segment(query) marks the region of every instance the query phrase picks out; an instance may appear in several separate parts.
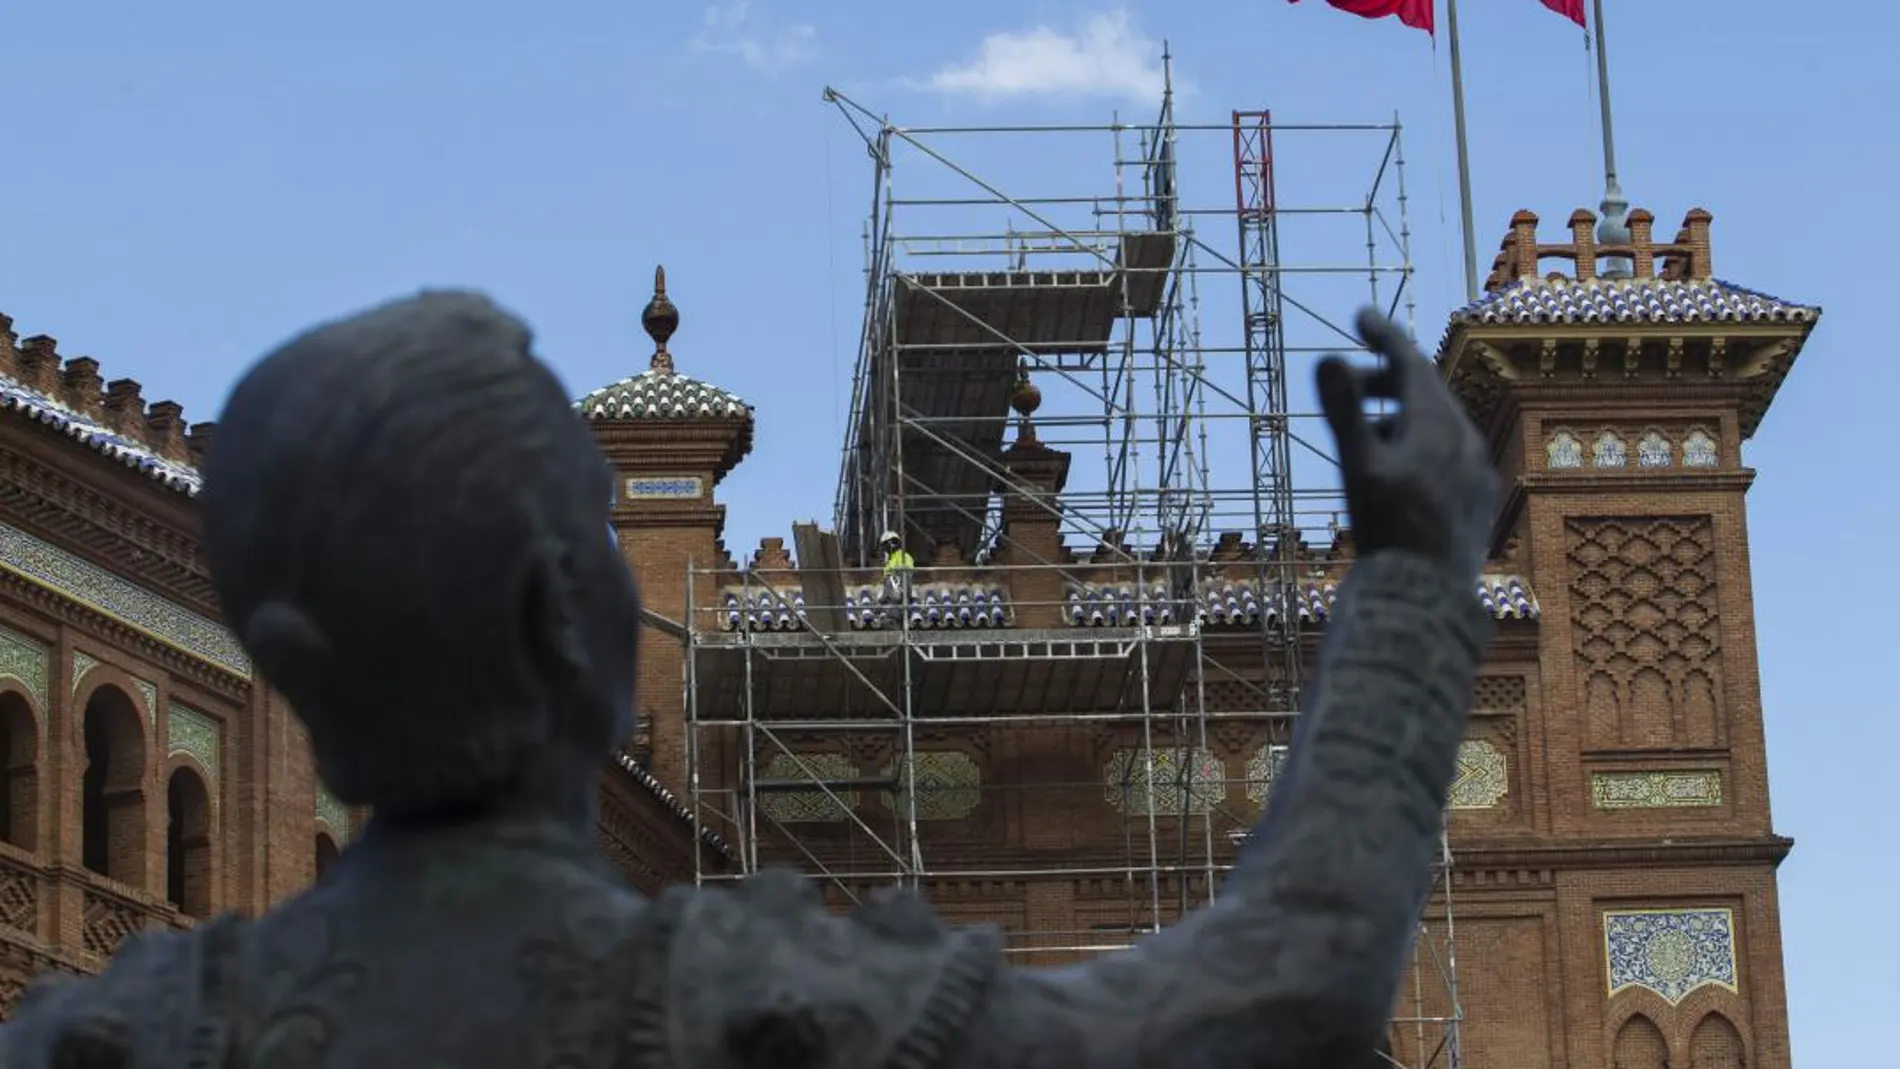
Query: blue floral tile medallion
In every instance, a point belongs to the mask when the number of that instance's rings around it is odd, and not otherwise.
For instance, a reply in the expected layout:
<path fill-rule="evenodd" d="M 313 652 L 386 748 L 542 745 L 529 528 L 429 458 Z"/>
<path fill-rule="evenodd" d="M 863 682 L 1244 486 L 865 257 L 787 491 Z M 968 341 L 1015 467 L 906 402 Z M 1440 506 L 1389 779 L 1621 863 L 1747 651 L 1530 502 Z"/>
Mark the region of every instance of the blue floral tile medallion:
<path fill-rule="evenodd" d="M 1732 991 L 1739 990 L 1732 910 L 1723 908 L 1605 911 L 1603 918 L 1609 996 L 1631 988 L 1648 989 L 1675 1006 L 1697 989 L 1712 985 Z"/>

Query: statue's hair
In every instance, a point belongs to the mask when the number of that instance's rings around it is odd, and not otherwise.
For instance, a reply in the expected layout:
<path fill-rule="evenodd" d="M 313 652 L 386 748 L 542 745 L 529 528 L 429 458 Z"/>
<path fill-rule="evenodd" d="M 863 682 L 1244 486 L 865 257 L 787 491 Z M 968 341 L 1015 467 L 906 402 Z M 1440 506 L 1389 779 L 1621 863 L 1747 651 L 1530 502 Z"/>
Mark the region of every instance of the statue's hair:
<path fill-rule="evenodd" d="M 531 612 L 552 556 L 579 588 L 597 577 L 573 572 L 602 565 L 609 477 L 603 460 L 553 374 L 531 355 L 527 326 L 478 295 L 433 292 L 310 330 L 267 356 L 237 385 L 224 410 L 206 467 L 204 539 L 212 577 L 227 618 L 269 682 L 283 692 L 311 729 L 322 775 L 343 801 L 387 806 L 479 790 L 515 773 L 525 751 L 579 729 L 597 754 L 613 743 L 610 724 L 552 724 L 531 656 Z M 584 604 L 588 589 L 560 592 Z"/>

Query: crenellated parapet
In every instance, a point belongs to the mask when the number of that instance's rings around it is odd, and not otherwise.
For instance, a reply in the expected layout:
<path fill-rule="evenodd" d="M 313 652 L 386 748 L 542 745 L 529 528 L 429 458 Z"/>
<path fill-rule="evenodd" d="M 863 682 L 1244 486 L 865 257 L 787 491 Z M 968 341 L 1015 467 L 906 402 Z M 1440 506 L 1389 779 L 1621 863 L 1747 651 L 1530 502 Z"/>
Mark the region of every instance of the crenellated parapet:
<path fill-rule="evenodd" d="M 201 487 L 200 468 L 212 437 L 213 423 L 189 424 L 179 403 L 168 400 L 145 402 L 140 383 L 132 379 L 104 380 L 98 361 L 85 356 L 63 357 L 54 338 L 43 334 L 19 339 L 8 316 L 0 315 L 0 408 L 9 409 L 85 444 L 90 448 L 177 491 L 195 496 Z"/>

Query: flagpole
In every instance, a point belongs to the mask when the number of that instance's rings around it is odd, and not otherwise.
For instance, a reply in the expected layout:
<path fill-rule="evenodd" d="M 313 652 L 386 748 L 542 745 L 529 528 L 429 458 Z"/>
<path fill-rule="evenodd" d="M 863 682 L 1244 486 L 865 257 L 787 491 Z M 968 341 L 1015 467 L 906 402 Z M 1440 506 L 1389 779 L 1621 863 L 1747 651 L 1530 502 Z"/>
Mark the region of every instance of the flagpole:
<path fill-rule="evenodd" d="M 1468 301 L 1475 301 L 1478 295 L 1477 253 L 1476 248 L 1459 32 L 1456 0 L 1447 0 L 1448 31 L 1459 186 L 1462 219 L 1466 292 Z M 1607 94 L 1605 112 L 1606 148 L 1607 152 Z M 1596 0 L 1600 10 L 1601 0 Z M 1599 60 L 1601 55 L 1599 39 Z"/>
<path fill-rule="evenodd" d="M 1603 198 L 1599 206 L 1599 221 L 1596 238 L 1599 245 L 1627 244 L 1631 239 L 1628 223 L 1629 203 L 1620 187 L 1614 149 L 1612 112 L 1604 29 L 1603 0 L 1593 0 L 1594 28 L 1605 186 Z M 1608 257 L 1601 265 L 1600 276 L 1606 278 L 1626 278 L 1633 275 L 1634 263 L 1626 257 Z"/>
<path fill-rule="evenodd" d="M 1594 0 L 1593 7 L 1596 43 L 1596 55 L 1599 95 L 1602 146 L 1606 184 L 1606 189 L 1615 190 L 1617 186 L 1617 171 L 1614 148 L 1611 101 L 1608 77 L 1609 73 L 1604 36 L 1603 0 Z"/>

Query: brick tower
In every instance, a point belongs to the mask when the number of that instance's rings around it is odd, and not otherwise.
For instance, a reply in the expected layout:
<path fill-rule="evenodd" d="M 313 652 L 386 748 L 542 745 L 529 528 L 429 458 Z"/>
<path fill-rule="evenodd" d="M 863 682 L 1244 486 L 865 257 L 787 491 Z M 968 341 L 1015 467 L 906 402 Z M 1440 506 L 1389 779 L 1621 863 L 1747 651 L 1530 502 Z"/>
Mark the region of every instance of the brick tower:
<path fill-rule="evenodd" d="M 1438 356 L 1444 373 L 1492 441 L 1508 487 L 1493 552 L 1532 581 L 1543 606 L 1535 663 L 1526 665 L 1524 820 L 1511 829 L 1473 829 L 1459 840 L 1460 866 L 1528 871 L 1523 912 L 1541 917 L 1544 994 L 1519 1006 L 1518 1024 L 1499 1030 L 1515 1065 L 1785 1069 L 1789 1061 L 1775 871 L 1793 844 L 1774 833 L 1770 814 L 1744 500 L 1753 476 L 1741 454 L 1821 314 L 1713 278 L 1708 212 L 1690 211 L 1673 243 L 1656 244 L 1649 212 L 1630 212 L 1628 245 L 1598 245 L 1590 212 L 1573 213 L 1566 243 L 1539 245 L 1535 215 L 1516 214 L 1480 300 L 1454 314 Z M 1569 261 L 1573 271 L 1539 277 L 1541 261 Z M 1486 1060 L 1507 1053 L 1487 1043 Z"/>
<path fill-rule="evenodd" d="M 726 510 L 714 500 L 713 488 L 751 451 L 755 418 L 751 407 L 730 392 L 678 373 L 668 343 L 680 322 L 679 311 L 667 295 L 664 267 L 656 269 L 654 295 L 642 313 L 642 324 L 656 346 L 647 372 L 593 391 L 576 403 L 617 475 L 612 523 L 623 553 L 640 586 L 648 611 L 659 620 L 683 625 L 688 616 L 688 569 L 716 566 L 728 558 L 721 542 Z M 684 784 L 683 659 L 679 634 L 648 628 L 642 642 L 638 714 L 649 736 L 636 748 L 660 784 Z"/>

